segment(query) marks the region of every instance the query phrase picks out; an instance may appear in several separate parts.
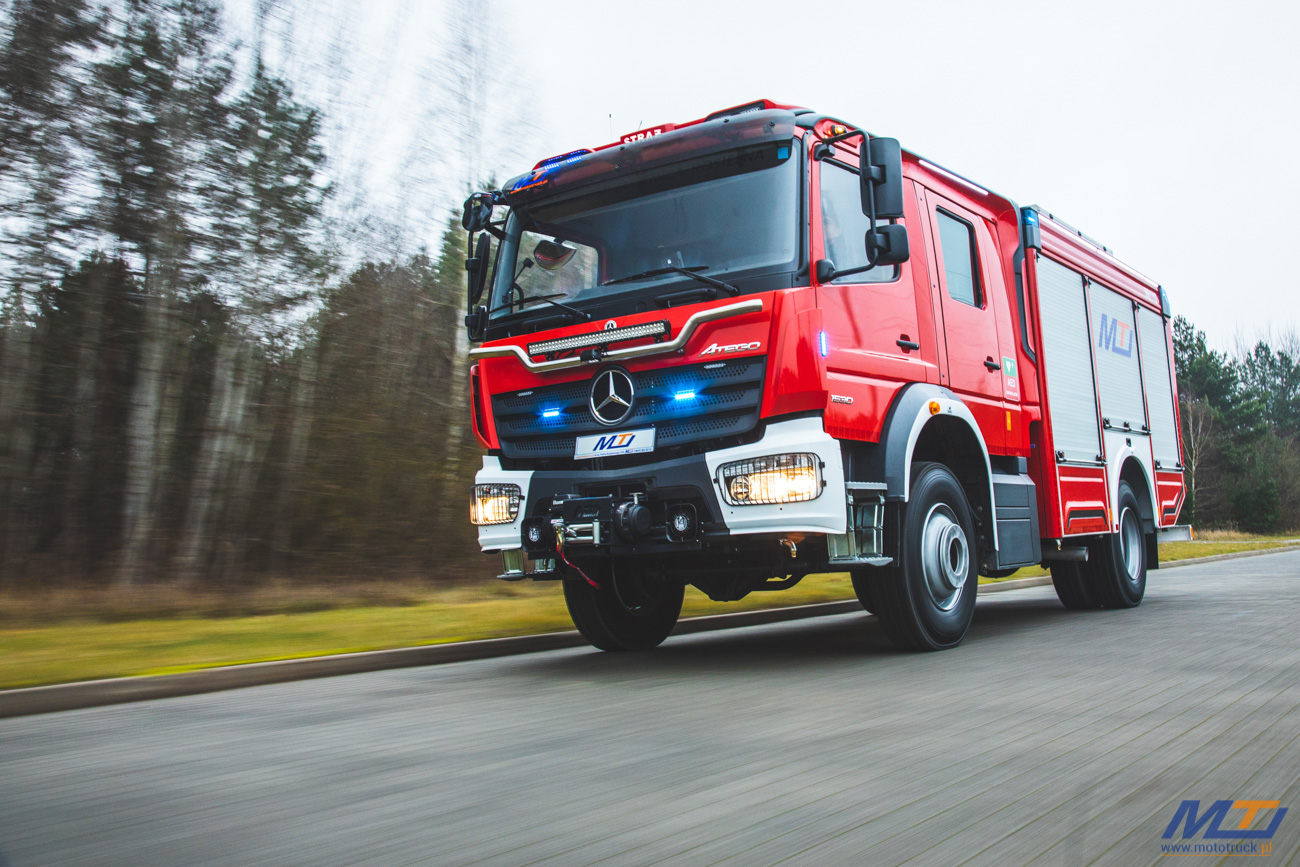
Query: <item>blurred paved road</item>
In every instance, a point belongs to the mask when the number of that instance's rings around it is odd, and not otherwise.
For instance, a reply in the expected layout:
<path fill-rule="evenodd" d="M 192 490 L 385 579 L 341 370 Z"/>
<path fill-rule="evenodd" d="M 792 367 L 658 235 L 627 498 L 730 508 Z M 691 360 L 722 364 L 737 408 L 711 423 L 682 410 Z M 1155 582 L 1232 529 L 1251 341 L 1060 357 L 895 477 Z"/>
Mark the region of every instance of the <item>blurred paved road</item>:
<path fill-rule="evenodd" d="M 940 654 L 906 655 L 891 651 L 874 620 L 860 614 L 673 639 L 649 656 L 608 655 L 582 650 L 318 680 L 0 722 L 0 864 L 449 864 L 720 863 L 885 864 L 1152 863 L 1159 860 L 1159 839 L 1182 798 L 1279 800 L 1288 807 L 1269 865 L 1300 864 L 1300 552 L 1154 572 L 1145 605 L 1129 612 L 1067 613 L 1047 587 L 992 595 L 979 603 L 975 626 L 962 648 Z"/>

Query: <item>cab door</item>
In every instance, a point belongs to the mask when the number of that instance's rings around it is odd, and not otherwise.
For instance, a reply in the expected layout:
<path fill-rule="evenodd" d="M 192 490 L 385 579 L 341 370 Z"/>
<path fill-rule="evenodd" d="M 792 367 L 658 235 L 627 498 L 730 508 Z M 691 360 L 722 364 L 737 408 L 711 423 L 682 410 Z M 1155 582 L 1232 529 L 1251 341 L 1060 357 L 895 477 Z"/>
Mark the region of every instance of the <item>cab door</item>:
<path fill-rule="evenodd" d="M 826 410 L 827 429 L 844 438 L 878 440 L 882 424 L 897 391 L 909 382 L 938 382 L 938 362 L 928 293 L 918 294 L 926 273 L 923 260 L 859 271 L 866 263 L 864 236 L 872 224 L 862 213 L 856 155 L 842 151 L 838 159 L 825 159 L 813 164 L 818 167 L 814 214 L 814 259 L 830 259 L 838 272 L 850 271 L 818 285 L 818 302 L 823 312 L 824 339 L 821 349 L 826 358 L 830 403 Z M 913 200 L 906 203 L 904 225 L 919 226 L 920 216 Z"/>
<path fill-rule="evenodd" d="M 995 256 L 991 235 L 984 218 L 927 189 L 924 193 L 933 259 L 942 320 L 941 336 L 946 348 L 946 384 L 967 404 L 979 425 L 989 450 L 1004 450 L 1006 435 L 1002 354 L 999 342 L 996 305 L 1006 297 L 992 283 L 997 273 L 988 260 Z"/>

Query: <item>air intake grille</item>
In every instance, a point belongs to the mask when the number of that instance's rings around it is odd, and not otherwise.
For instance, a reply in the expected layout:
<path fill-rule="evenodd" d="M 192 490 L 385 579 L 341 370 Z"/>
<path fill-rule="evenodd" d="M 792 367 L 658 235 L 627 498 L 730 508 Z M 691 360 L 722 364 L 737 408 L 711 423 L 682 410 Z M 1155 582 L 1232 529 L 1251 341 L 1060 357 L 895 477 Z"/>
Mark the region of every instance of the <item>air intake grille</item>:
<path fill-rule="evenodd" d="M 656 449 L 745 433 L 757 425 L 765 363 L 764 357 L 675 368 L 650 370 L 631 374 L 636 392 L 631 416 L 614 429 L 656 428 Z M 573 458 L 577 436 L 611 432 L 611 428 L 594 421 L 589 408 L 590 378 L 526 391 L 493 395 L 492 401 L 498 436 L 504 456 L 516 458 Z"/>

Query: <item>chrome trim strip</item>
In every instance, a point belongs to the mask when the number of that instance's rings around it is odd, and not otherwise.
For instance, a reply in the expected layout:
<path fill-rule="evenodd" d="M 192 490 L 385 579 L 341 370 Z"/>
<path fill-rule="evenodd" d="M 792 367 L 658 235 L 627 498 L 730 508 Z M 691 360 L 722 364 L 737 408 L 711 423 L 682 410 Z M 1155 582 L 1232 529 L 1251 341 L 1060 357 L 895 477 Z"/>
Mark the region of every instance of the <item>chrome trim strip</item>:
<path fill-rule="evenodd" d="M 701 324 L 753 312 L 760 312 L 763 308 L 762 300 L 757 298 L 697 312 L 690 315 L 675 339 L 664 343 L 655 343 L 611 351 L 598 358 L 599 363 L 637 358 L 674 352 L 683 348 Z M 469 358 L 476 359 L 514 355 L 530 371 L 555 371 L 579 366 L 586 363 L 578 356 L 550 361 L 533 362 L 524 349 L 516 344 L 492 347 L 481 347 L 469 351 Z"/>

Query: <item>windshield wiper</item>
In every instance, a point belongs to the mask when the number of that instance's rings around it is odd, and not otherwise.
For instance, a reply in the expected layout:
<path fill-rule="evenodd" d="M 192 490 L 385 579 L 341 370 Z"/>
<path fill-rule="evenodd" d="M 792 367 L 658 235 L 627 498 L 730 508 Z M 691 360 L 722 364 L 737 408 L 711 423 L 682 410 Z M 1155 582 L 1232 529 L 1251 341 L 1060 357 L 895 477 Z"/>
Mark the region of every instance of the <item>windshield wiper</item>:
<path fill-rule="evenodd" d="M 687 267 L 669 266 L 662 267 L 606 281 L 601 285 L 611 285 L 675 272 L 695 279 L 700 282 L 713 287 L 725 290 L 734 296 L 739 294 L 741 290 L 733 285 L 696 272 L 706 269 L 706 265 Z"/>
<path fill-rule="evenodd" d="M 510 308 L 536 302 L 544 302 L 573 314 L 583 321 L 591 321 L 590 314 L 565 304 L 551 300 L 560 297 L 565 297 L 565 293 L 557 293 L 549 295 L 527 297 L 522 295 L 522 290 L 518 301 L 513 301 L 497 307 L 489 311 L 488 315 Z"/>
<path fill-rule="evenodd" d="M 525 297 L 523 289 L 518 285 L 517 281 L 524 271 L 533 267 L 535 262 L 530 258 L 525 258 L 519 270 L 515 275 L 506 296 L 510 297 L 511 293 L 517 293 L 518 301 L 512 300 L 487 312 L 489 316 L 502 310 L 538 301 L 542 301 L 569 312 L 577 316 L 581 321 L 590 321 L 591 315 L 565 304 L 555 302 L 552 298 L 565 297 L 565 293 L 554 293 L 550 295 L 530 297 Z"/>

